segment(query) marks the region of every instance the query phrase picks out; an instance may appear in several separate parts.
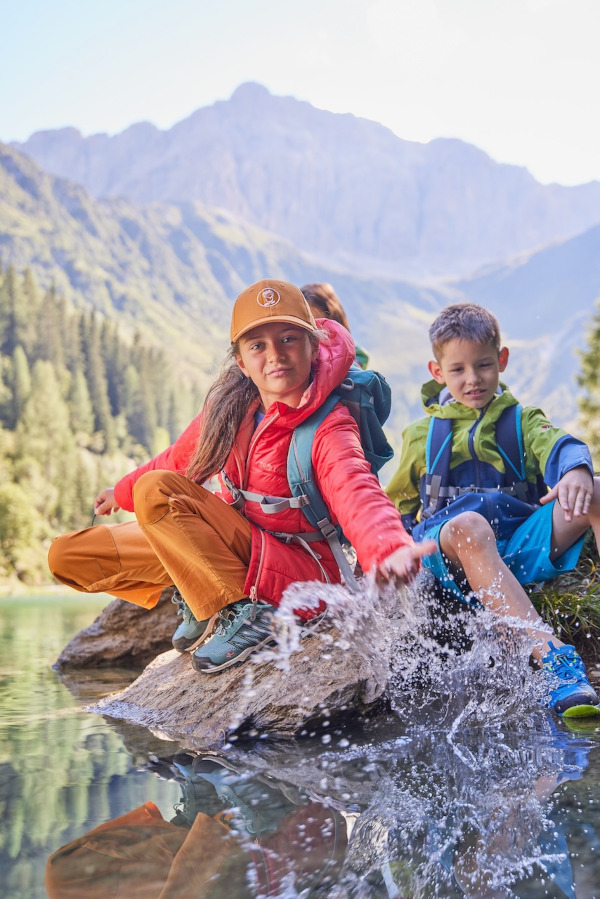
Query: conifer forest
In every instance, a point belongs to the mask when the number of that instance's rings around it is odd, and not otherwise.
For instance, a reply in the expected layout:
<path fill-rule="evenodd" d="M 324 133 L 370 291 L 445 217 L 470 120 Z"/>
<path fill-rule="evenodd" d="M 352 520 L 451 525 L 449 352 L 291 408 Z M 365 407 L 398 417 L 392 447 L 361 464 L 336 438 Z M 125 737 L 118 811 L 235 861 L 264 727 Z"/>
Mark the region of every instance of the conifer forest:
<path fill-rule="evenodd" d="M 198 386 L 184 384 L 173 371 L 166 351 L 146 345 L 139 335 L 121 335 L 118 325 L 89 309 L 73 309 L 55 289 L 42 291 L 29 269 L 20 274 L 10 267 L 0 272 L 0 582 L 18 581 L 32 585 L 49 582 L 46 558 L 49 543 L 56 534 L 92 524 L 93 500 L 102 487 L 112 486 L 124 473 L 170 444 L 198 411 L 200 399 Z"/>

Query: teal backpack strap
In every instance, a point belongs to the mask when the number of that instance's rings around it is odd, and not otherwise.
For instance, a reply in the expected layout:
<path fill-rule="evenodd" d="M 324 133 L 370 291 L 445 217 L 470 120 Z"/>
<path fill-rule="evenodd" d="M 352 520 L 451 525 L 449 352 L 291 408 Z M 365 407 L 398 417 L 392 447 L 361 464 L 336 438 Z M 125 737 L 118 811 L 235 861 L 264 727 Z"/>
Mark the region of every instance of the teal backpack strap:
<path fill-rule="evenodd" d="M 393 457 L 393 451 L 383 431 L 383 425 L 389 416 L 391 408 L 391 389 L 383 376 L 374 370 L 363 370 L 352 365 L 346 377 L 312 416 L 295 429 L 290 446 L 287 471 L 289 485 L 293 497 L 301 498 L 308 497 L 308 502 L 302 506 L 303 513 L 311 524 L 320 531 L 328 542 L 347 586 L 353 592 L 357 592 L 359 588 L 352 569 L 343 550 L 341 530 L 333 525 L 329 511 L 313 478 L 312 447 L 316 430 L 338 401 L 346 407 L 356 422 L 359 429 L 361 446 L 374 474 Z"/>
<path fill-rule="evenodd" d="M 313 476 L 312 455 L 312 447 L 316 430 L 340 399 L 338 393 L 331 393 L 319 409 L 294 430 L 287 459 L 287 476 L 292 495 L 300 500 L 303 513 L 311 524 L 326 538 L 342 574 L 346 585 L 352 592 L 358 592 L 358 585 L 351 567 L 343 551 L 338 530 L 332 523 L 329 511 L 316 484 Z"/>
<path fill-rule="evenodd" d="M 445 505 L 452 496 L 449 486 L 449 476 L 452 445 L 452 419 L 446 418 L 432 417 L 429 426 L 426 445 L 426 471 L 424 487 L 424 494 L 421 498 L 423 507 L 422 518 L 428 518 Z"/>

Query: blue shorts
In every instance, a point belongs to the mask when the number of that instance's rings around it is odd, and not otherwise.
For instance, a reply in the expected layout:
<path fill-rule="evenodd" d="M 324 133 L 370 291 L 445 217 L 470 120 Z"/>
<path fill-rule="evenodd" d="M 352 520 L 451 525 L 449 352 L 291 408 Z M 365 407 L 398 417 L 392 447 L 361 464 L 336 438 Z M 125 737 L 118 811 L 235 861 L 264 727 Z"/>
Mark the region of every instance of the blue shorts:
<path fill-rule="evenodd" d="M 552 532 L 552 513 L 555 501 L 535 510 L 514 532 L 508 539 L 497 540 L 498 553 L 505 563 L 521 584 L 530 584 L 548 580 L 575 568 L 578 562 L 585 535 L 583 535 L 557 559 L 552 563 L 549 558 Z M 435 540 L 438 545 L 438 551 L 432 555 L 423 557 L 422 564 L 430 570 L 445 588 L 462 601 L 472 605 L 479 605 L 477 600 L 465 596 L 456 583 L 448 568 L 440 547 L 439 535 L 441 529 L 446 522 L 442 522 L 427 532 L 426 537 Z"/>

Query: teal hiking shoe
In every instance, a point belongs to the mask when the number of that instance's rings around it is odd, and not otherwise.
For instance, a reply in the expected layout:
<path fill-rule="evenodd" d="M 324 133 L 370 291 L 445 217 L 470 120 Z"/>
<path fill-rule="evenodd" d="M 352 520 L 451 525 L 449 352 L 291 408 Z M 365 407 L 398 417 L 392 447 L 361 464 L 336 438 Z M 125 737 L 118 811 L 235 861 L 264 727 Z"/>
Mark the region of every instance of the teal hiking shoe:
<path fill-rule="evenodd" d="M 209 640 L 192 653 L 192 665 L 198 672 L 209 673 L 217 672 L 243 661 L 253 652 L 274 641 L 271 625 L 274 613 L 274 607 L 267 603 L 243 599 L 227 606 L 220 613 L 220 622 Z"/>
<path fill-rule="evenodd" d="M 549 651 L 542 659 L 542 672 L 546 682 L 548 693 L 544 704 L 558 714 L 570 717 L 585 717 L 594 713 L 600 699 L 588 681 L 584 663 L 572 646 L 563 646 L 559 648 L 549 641 Z"/>
<path fill-rule="evenodd" d="M 182 794 L 180 801 L 174 806 L 175 816 L 169 823 L 190 828 L 200 812 L 211 817 L 219 816 L 227 806 L 221 797 L 214 784 L 209 778 L 197 776 L 194 772 L 195 758 L 186 753 L 174 755 L 172 763 L 177 772 Z"/>
<path fill-rule="evenodd" d="M 172 645 L 180 653 L 191 651 L 201 643 L 205 638 L 209 636 L 220 613 L 215 613 L 211 618 L 203 620 L 197 620 L 189 607 L 177 589 L 175 588 L 171 601 L 178 606 L 177 617 L 181 616 L 182 620 L 173 634 Z"/>

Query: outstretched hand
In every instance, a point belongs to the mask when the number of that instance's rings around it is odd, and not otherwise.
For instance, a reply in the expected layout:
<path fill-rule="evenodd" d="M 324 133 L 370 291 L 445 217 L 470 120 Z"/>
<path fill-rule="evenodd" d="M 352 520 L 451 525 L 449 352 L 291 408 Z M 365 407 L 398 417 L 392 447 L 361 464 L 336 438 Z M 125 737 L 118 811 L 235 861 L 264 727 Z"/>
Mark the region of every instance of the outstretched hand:
<path fill-rule="evenodd" d="M 113 511 L 115 512 L 119 511 L 120 507 L 116 502 L 114 496 L 114 488 L 110 487 L 111 488 L 104 488 L 97 496 L 94 503 L 94 515 L 110 515 Z"/>
<path fill-rule="evenodd" d="M 546 494 L 540 500 L 540 504 L 547 504 L 557 499 L 564 513 L 565 521 L 569 522 L 588 513 L 593 495 L 594 487 L 593 479 L 587 467 L 582 466 L 572 469 L 565 473 L 558 483 Z"/>
<path fill-rule="evenodd" d="M 431 555 L 437 551 L 437 543 L 432 540 L 426 540 L 420 543 L 409 544 L 399 548 L 389 555 L 379 566 L 377 574 L 379 579 L 387 581 L 392 580 L 404 584 L 410 584 L 419 572 L 421 559 L 424 556 Z"/>

